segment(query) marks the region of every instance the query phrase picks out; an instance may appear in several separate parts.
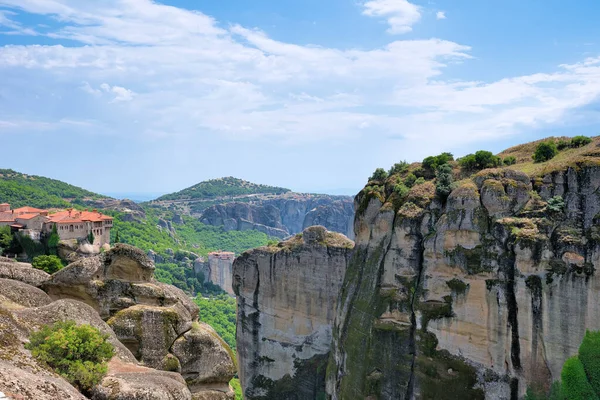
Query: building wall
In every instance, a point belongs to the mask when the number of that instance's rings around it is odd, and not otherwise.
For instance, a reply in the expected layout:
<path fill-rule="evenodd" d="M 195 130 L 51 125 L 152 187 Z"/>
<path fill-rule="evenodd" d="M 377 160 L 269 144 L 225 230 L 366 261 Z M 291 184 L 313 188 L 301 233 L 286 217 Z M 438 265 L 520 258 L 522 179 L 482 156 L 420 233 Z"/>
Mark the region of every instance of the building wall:
<path fill-rule="evenodd" d="M 15 220 L 17 224 L 25 225 L 28 230 L 34 230 L 41 231 L 44 224 L 47 218 L 41 215 L 40 215 L 30 219 L 21 219 L 17 216 Z"/>

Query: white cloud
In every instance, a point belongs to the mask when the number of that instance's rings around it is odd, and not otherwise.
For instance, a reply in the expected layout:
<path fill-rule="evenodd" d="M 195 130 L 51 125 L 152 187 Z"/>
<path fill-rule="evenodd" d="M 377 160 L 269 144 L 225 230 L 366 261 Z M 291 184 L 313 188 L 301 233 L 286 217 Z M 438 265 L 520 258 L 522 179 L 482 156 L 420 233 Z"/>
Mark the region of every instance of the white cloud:
<path fill-rule="evenodd" d="M 0 74 L 20 75 L 20 80 L 6 79 L 10 84 L 0 90 L 1 130 L 14 129 L 6 115 L 17 113 L 19 121 L 30 119 L 56 123 L 54 109 L 66 121 L 102 121 L 103 132 L 127 135 L 147 135 L 155 140 L 165 137 L 207 135 L 234 140 L 276 139 L 282 142 L 353 140 L 357 138 L 405 138 L 404 149 L 413 149 L 413 143 L 421 143 L 424 133 L 434 146 L 456 146 L 481 140 L 504 138 L 533 128 L 555 124 L 570 113 L 595 102 L 600 94 L 600 59 L 588 59 L 576 64 L 560 66 L 545 73 L 511 77 L 489 82 L 446 80 L 443 71 L 448 65 L 466 62 L 471 58 L 469 46 L 439 39 L 393 41 L 384 46 L 370 49 L 343 49 L 278 41 L 259 30 L 233 25 L 226 29 L 220 28 L 215 20 L 203 14 L 158 4 L 147 0 L 106 0 L 100 3 L 71 0 L 0 0 L 0 5 L 51 16 L 62 23 L 49 34 L 79 41 L 83 46 L 0 46 Z M 365 15 L 388 18 L 395 32 L 408 29 L 421 18 L 418 7 L 405 1 L 379 1 L 365 2 Z M 61 97 L 50 110 L 45 99 L 57 92 Z M 41 98 L 36 103 L 24 96 L 31 91 Z M 414 145 L 414 152 L 424 151 L 422 146 Z"/>
<path fill-rule="evenodd" d="M 441 20 L 445 19 L 447 18 L 444 11 L 438 11 L 436 14 L 436 19 Z"/>
<path fill-rule="evenodd" d="M 402 34 L 412 31 L 412 26 L 420 20 L 421 16 L 420 8 L 406 0 L 371 0 L 364 3 L 364 10 L 362 14 L 373 17 L 385 17 L 390 27 L 387 31 L 392 34 Z"/>

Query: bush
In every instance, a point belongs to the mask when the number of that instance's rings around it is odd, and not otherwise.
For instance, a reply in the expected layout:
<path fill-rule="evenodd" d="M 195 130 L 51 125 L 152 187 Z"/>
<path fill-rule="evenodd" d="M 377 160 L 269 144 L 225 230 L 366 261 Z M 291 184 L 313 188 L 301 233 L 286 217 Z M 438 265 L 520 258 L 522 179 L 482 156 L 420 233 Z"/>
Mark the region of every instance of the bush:
<path fill-rule="evenodd" d="M 516 164 L 516 158 L 513 156 L 509 156 L 505 158 L 504 159 L 503 161 L 504 165 L 508 166 Z"/>
<path fill-rule="evenodd" d="M 420 177 L 415 180 L 417 181 L 415 181 L 413 186 L 420 185 L 426 182 L 426 180 L 422 177 Z"/>
<path fill-rule="evenodd" d="M 474 154 L 469 154 L 459 159 L 459 164 L 463 169 L 470 170 L 479 170 L 496 167 L 501 165 L 502 161 L 500 157 L 496 156 L 491 152 L 483 150 L 479 150 Z"/>
<path fill-rule="evenodd" d="M 404 185 L 410 188 L 414 185 L 417 180 L 417 177 L 412 173 L 408 173 L 404 180 Z"/>
<path fill-rule="evenodd" d="M 592 139 L 586 136 L 576 136 L 571 139 L 571 147 L 575 148 L 582 147 L 590 143 L 591 143 Z"/>
<path fill-rule="evenodd" d="M 402 183 L 401 183 L 394 185 L 394 192 L 398 194 L 399 196 L 403 198 L 404 197 L 407 195 L 410 189 Z"/>
<path fill-rule="evenodd" d="M 388 176 L 386 171 L 382 168 L 377 168 L 373 174 L 369 179 L 369 181 L 373 181 L 374 180 L 378 181 L 382 181 L 386 179 Z"/>
<path fill-rule="evenodd" d="M 537 163 L 544 162 L 549 160 L 553 158 L 558 152 L 556 144 L 552 141 L 540 142 L 537 147 L 533 156 L 533 160 Z"/>
<path fill-rule="evenodd" d="M 571 141 L 560 139 L 557 143 L 557 148 L 560 152 L 561 151 L 567 148 L 571 147 Z"/>
<path fill-rule="evenodd" d="M 444 164 L 437 168 L 439 169 L 437 171 L 436 194 L 444 203 L 454 187 L 453 182 L 452 168 L 448 164 Z"/>
<path fill-rule="evenodd" d="M 598 397 L 587 379 L 583 364 L 576 355 L 566 361 L 561 372 L 562 388 L 562 392 L 566 399 L 573 400 L 598 400 Z"/>
<path fill-rule="evenodd" d="M 564 210 L 565 204 L 563 198 L 560 196 L 556 196 L 548 200 L 548 208 L 550 211 L 557 212 L 561 212 Z"/>
<path fill-rule="evenodd" d="M 32 262 L 32 266 L 37 269 L 43 270 L 49 274 L 53 274 L 63 268 L 63 265 L 59 257 L 52 255 L 42 255 L 34 258 Z"/>
<path fill-rule="evenodd" d="M 33 333 L 30 337 L 30 342 L 25 345 L 37 360 L 47 365 L 83 392 L 87 392 L 94 386 L 98 384 L 107 372 L 107 362 L 114 356 L 114 348 L 107 340 L 109 336 L 103 334 L 97 329 L 89 325 L 82 325 L 78 326 L 72 321 L 58 322 L 51 326 L 45 326 L 39 331 Z"/>
<path fill-rule="evenodd" d="M 431 172 L 436 171 L 438 167 L 447 163 L 454 160 L 452 153 L 444 152 L 439 155 L 435 156 L 430 156 L 424 159 L 422 163 L 423 168 Z"/>
<path fill-rule="evenodd" d="M 389 176 L 396 174 L 400 174 L 405 172 L 408 170 L 409 164 L 405 161 L 401 161 L 401 162 L 394 164 L 390 169 L 388 173 Z"/>
<path fill-rule="evenodd" d="M 600 332 L 596 331 L 596 332 L 587 331 L 579 349 L 579 358 L 584 368 L 588 380 L 597 395 L 600 396 Z"/>

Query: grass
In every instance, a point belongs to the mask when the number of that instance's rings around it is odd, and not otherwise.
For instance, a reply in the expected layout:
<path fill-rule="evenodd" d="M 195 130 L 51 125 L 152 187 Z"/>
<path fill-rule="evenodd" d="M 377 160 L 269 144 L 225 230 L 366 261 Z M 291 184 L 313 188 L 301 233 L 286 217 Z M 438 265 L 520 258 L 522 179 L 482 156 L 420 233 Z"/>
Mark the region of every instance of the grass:
<path fill-rule="evenodd" d="M 571 139 L 566 137 L 552 137 L 512 147 L 498 154 L 502 158 L 509 156 L 513 156 L 518 160 L 516 164 L 506 168 L 522 171 L 531 177 L 542 176 L 553 172 L 567 169 L 568 167 L 592 165 L 600 165 L 600 136 L 592 138 L 591 144 L 578 148 L 569 148 L 561 151 L 551 160 L 541 163 L 534 163 L 532 157 L 537 145 L 541 142 L 552 140 Z"/>

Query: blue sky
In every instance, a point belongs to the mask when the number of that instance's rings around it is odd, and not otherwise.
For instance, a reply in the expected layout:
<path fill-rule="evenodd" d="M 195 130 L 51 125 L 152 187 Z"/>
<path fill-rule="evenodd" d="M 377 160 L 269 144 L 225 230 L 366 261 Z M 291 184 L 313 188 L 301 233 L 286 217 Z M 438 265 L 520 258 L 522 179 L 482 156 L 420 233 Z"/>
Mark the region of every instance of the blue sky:
<path fill-rule="evenodd" d="M 373 169 L 402 160 L 415 161 L 446 150 L 459 156 L 482 148 L 497 151 L 517 143 L 552 135 L 597 134 L 599 122 L 600 66 L 600 5 L 597 1 L 509 0 L 498 2 L 467 0 L 412 1 L 402 0 L 306 0 L 302 1 L 244 0 L 201 1 L 173 0 L 159 3 L 146 0 L 0 0 L 0 139 L 4 149 L 0 167 L 57 178 L 101 193 L 172 192 L 206 179 L 230 175 L 258 182 L 317 192 L 357 192 Z"/>

